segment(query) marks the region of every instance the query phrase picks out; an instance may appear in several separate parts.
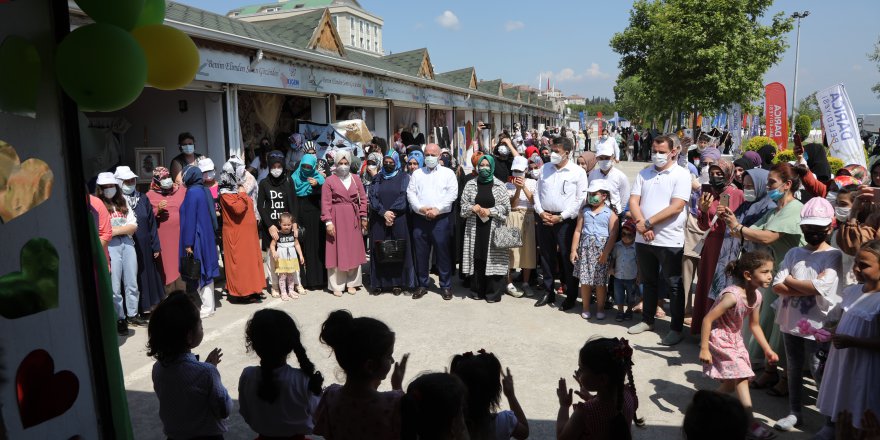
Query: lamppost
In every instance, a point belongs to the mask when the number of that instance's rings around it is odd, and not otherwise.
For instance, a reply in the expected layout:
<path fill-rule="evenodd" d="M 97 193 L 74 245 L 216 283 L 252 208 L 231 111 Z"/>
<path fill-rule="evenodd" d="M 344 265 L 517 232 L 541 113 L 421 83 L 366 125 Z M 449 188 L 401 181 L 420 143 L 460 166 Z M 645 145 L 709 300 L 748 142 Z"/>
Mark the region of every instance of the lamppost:
<path fill-rule="evenodd" d="M 797 110 L 796 105 L 797 84 L 798 78 L 799 48 L 800 23 L 802 18 L 805 18 L 810 15 L 810 11 L 804 11 L 802 12 L 796 12 L 792 13 L 791 18 L 797 19 L 796 44 L 796 54 L 795 65 L 794 84 L 792 96 L 791 115 L 791 127 L 793 127 L 795 123 L 795 118 Z"/>

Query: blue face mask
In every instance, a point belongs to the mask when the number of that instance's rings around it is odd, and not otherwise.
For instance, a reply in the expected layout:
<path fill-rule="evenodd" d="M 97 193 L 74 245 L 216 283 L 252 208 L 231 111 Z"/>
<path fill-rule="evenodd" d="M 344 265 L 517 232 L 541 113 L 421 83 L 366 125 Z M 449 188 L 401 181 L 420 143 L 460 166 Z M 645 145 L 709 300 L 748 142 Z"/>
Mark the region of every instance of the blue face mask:
<path fill-rule="evenodd" d="M 781 199 L 784 195 L 784 193 L 778 189 L 774 189 L 767 193 L 767 194 L 770 199 L 775 202 Z"/>

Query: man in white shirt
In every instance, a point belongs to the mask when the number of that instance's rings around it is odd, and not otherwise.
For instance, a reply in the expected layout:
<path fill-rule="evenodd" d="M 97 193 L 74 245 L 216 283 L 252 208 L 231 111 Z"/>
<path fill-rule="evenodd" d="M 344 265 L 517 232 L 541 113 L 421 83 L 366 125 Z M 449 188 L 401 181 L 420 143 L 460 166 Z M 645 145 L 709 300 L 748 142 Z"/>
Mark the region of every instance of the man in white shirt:
<path fill-rule="evenodd" d="M 644 288 L 643 295 L 644 302 L 642 321 L 628 330 L 629 334 L 636 334 L 653 329 L 658 300 L 658 282 L 665 282 L 670 302 L 672 320 L 669 333 L 661 340 L 661 345 L 674 345 L 681 341 L 685 306 L 682 281 L 682 263 L 686 215 L 685 207 L 691 193 L 691 177 L 687 170 L 677 165 L 676 151 L 673 139 L 667 136 L 660 136 L 654 139 L 652 147 L 652 165 L 641 171 L 636 179 L 631 192 L 629 207 L 637 227 L 636 245 L 638 266 Z"/>
<path fill-rule="evenodd" d="M 566 299 L 559 308 L 566 311 L 575 306 L 578 295 L 578 281 L 573 275 L 573 265 L 569 259 L 561 256 L 569 256 L 576 222 L 587 191 L 587 179 L 586 172 L 569 158 L 575 143 L 569 138 L 558 137 L 553 139 L 551 147 L 551 161 L 543 166 L 533 198 L 537 225 L 537 242 L 540 249 L 540 262 L 544 278 L 545 296 L 534 305 L 538 307 L 546 305 L 555 306 L 555 292 L 553 288 L 554 273 L 553 268 L 558 266 L 561 271 L 559 275 L 560 282 L 566 286 Z"/>
<path fill-rule="evenodd" d="M 624 212 L 629 196 L 630 185 L 626 174 L 622 171 L 614 167 L 613 156 L 614 152 L 611 145 L 605 143 L 599 145 L 597 151 L 597 166 L 589 173 L 588 177 L 590 182 L 594 180 L 606 180 L 610 191 L 610 200 L 618 216 Z"/>
<path fill-rule="evenodd" d="M 449 216 L 453 203 L 458 198 L 458 183 L 455 174 L 451 169 L 438 165 L 441 148 L 436 144 L 428 144 L 425 149 L 424 167 L 413 171 L 407 191 L 408 202 L 415 215 L 413 220 L 412 247 L 416 257 L 416 276 L 417 290 L 412 294 L 413 299 L 419 299 L 426 295 L 430 284 L 429 269 L 429 258 L 432 254 L 432 247 L 436 259 L 435 263 L 438 270 L 442 298 L 446 300 L 452 300 L 451 285 L 452 262 L 450 250 L 453 221 Z"/>
<path fill-rule="evenodd" d="M 598 143 L 596 147 L 597 152 L 604 147 L 605 149 L 610 148 L 612 152 L 612 158 L 615 162 L 619 162 L 620 153 L 618 141 L 612 136 L 609 136 L 609 133 L 607 129 L 603 129 L 601 136 Z"/>

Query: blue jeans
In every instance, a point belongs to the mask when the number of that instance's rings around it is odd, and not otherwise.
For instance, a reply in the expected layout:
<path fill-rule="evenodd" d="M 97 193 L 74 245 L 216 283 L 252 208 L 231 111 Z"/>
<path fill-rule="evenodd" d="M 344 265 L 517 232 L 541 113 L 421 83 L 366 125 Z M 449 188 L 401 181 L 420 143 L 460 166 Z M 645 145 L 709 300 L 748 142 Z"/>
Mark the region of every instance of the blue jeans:
<path fill-rule="evenodd" d="M 629 309 L 634 305 L 636 296 L 639 296 L 636 287 L 635 279 L 623 280 L 615 278 L 614 281 L 614 300 L 616 305 L 626 305 Z"/>
<path fill-rule="evenodd" d="M 138 311 L 139 296 L 137 272 L 138 268 L 137 255 L 132 237 L 127 236 L 115 236 L 108 245 L 111 263 L 111 276 L 114 306 L 118 319 L 135 316 Z M 123 308 L 123 286 L 124 290 L 125 308 Z"/>
<path fill-rule="evenodd" d="M 802 415 L 803 371 L 804 362 L 808 360 L 809 369 L 818 389 L 824 369 L 824 362 L 816 355 L 820 350 L 828 348 L 826 343 L 821 343 L 795 335 L 783 333 L 783 340 L 787 362 L 786 369 L 788 384 L 790 411 L 799 417 Z"/>

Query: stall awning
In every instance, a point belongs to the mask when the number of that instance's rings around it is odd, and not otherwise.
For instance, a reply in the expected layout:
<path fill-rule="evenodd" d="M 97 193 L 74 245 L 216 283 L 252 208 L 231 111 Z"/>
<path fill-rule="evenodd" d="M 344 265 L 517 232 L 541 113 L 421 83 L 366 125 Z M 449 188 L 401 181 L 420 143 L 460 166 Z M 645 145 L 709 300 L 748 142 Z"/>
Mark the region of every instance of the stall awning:
<path fill-rule="evenodd" d="M 307 91 L 260 86 L 250 85 L 239 85 L 238 87 L 240 91 L 247 91 L 281 95 L 298 96 L 314 98 L 326 98 L 325 94 Z"/>
<path fill-rule="evenodd" d="M 407 108 L 424 109 L 426 104 L 415 102 L 393 100 L 392 102 L 395 107 Z"/>
<path fill-rule="evenodd" d="M 364 107 L 369 108 L 387 108 L 388 106 L 387 101 L 383 100 L 375 99 L 362 98 L 346 97 L 343 96 L 336 99 L 336 106 Z"/>
<path fill-rule="evenodd" d="M 428 104 L 430 110 L 452 110 L 453 108 L 454 107 L 443 105 Z"/>

